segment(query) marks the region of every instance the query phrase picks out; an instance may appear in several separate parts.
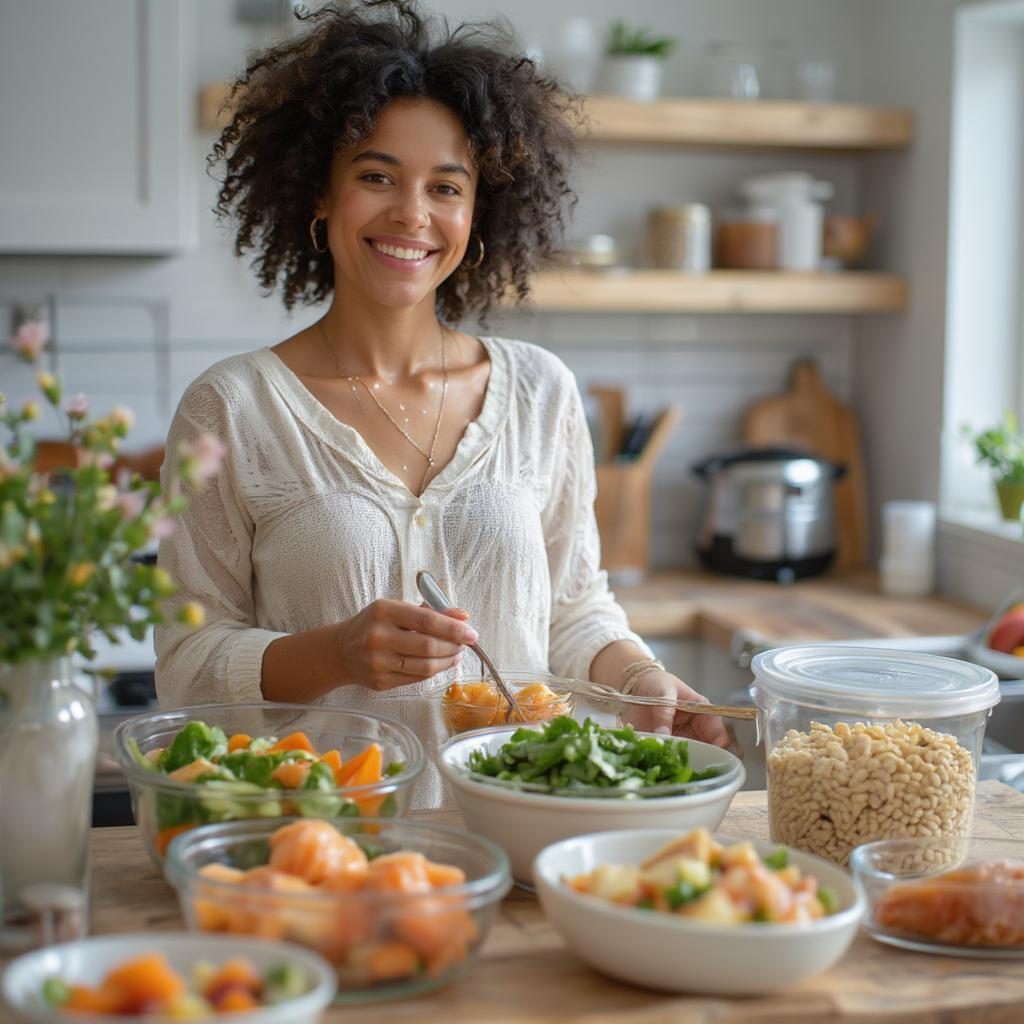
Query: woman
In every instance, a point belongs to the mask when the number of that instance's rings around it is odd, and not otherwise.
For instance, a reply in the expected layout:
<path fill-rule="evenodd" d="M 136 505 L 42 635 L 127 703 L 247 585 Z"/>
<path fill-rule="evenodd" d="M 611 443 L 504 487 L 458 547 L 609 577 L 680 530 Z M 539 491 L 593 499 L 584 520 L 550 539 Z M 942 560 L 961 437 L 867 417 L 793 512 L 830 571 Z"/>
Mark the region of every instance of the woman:
<path fill-rule="evenodd" d="M 168 449 L 206 432 L 224 440 L 229 454 L 213 485 L 194 496 L 176 533 L 161 545 L 160 561 L 182 585 L 179 599 L 202 603 L 207 623 L 195 632 L 169 624 L 157 630 L 157 686 L 163 704 L 260 699 L 328 703 L 402 718 L 429 742 L 441 739 L 441 721 L 422 692 L 459 672 L 466 644 L 480 636 L 497 665 L 589 679 L 642 694 L 701 698 L 653 659 L 608 591 L 595 528 L 593 454 L 575 380 L 555 356 L 528 344 L 461 333 L 454 325 L 470 314 L 482 319 L 503 294 L 526 295 L 529 272 L 551 252 L 571 190 L 565 181 L 573 144 L 570 100 L 494 32 L 467 26 L 433 40 L 430 27 L 406 1 L 332 5 L 313 14 L 307 33 L 253 58 L 239 86 L 234 115 L 210 158 L 227 163 L 217 212 L 237 217 L 236 251 L 253 251 L 256 274 L 267 291 L 279 286 L 286 306 L 331 300 L 323 318 L 278 345 L 217 363 L 188 388 L 171 426 Z M 660 709 L 636 724 L 726 744 L 721 720 Z M 460 608 L 443 615 L 421 607 L 414 582 L 418 569 L 429 569 Z M 431 778 L 428 802 L 440 798 L 438 780 Z"/>

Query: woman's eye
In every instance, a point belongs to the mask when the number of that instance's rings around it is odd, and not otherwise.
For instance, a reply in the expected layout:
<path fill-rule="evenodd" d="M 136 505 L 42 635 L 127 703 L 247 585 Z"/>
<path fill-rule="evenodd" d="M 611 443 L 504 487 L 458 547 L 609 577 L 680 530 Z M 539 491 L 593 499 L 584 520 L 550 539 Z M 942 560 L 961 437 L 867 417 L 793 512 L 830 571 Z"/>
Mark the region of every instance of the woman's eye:
<path fill-rule="evenodd" d="M 457 196 L 461 195 L 461 191 L 455 186 L 446 183 L 442 183 L 435 187 L 442 194 L 448 196 Z"/>
<path fill-rule="evenodd" d="M 380 172 L 368 172 L 360 177 L 360 180 L 375 184 L 387 184 L 389 180 L 386 175 Z"/>

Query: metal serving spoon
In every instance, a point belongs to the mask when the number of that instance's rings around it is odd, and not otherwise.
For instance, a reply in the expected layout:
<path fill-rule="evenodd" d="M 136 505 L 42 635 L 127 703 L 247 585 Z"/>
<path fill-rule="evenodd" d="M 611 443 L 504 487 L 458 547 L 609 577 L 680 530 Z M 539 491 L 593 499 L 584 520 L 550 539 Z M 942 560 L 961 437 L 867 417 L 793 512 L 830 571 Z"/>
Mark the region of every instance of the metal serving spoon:
<path fill-rule="evenodd" d="M 507 703 L 505 719 L 508 723 L 513 711 L 518 721 L 525 721 L 523 714 L 512 693 L 489 658 L 478 643 L 468 645 L 489 671 L 499 691 Z M 454 607 L 429 572 L 422 570 L 417 573 L 416 580 L 418 589 L 428 605 L 436 611 L 443 613 Z"/>

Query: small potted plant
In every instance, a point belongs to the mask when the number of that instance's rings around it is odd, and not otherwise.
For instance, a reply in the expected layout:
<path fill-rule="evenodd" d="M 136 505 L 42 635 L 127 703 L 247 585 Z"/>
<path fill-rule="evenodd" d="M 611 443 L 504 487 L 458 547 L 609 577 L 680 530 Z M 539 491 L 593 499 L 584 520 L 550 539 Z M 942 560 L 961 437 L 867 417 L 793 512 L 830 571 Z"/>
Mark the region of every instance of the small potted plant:
<path fill-rule="evenodd" d="M 1024 502 L 1024 436 L 1018 430 L 1018 423 L 1015 415 L 1007 412 L 999 424 L 975 433 L 966 425 L 963 430 L 975 447 L 977 464 L 986 464 L 990 469 L 1004 520 L 1019 521 Z"/>
<path fill-rule="evenodd" d="M 623 21 L 615 21 L 610 25 L 606 39 L 603 59 L 599 74 L 600 91 L 640 101 L 654 101 L 660 93 L 665 58 L 670 54 L 676 41 L 667 37 L 658 37 L 643 29 L 631 29 Z"/>

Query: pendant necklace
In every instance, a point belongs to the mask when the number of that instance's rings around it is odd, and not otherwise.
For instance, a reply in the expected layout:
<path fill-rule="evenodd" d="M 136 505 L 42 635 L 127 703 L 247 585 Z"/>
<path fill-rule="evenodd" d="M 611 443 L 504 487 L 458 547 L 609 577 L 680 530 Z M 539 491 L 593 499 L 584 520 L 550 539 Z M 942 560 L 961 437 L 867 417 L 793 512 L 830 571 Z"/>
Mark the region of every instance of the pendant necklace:
<path fill-rule="evenodd" d="M 380 411 L 413 448 L 425 459 L 426 463 L 419 490 L 422 494 L 429 473 L 434 464 L 434 455 L 444 410 L 448 385 L 444 331 L 443 326 L 439 325 L 442 375 L 442 392 L 429 449 L 425 450 L 394 418 L 376 396 L 373 389 L 360 376 L 349 374 L 343 365 L 335 348 L 331 343 L 322 319 L 318 323 L 324 344 L 329 351 L 340 372 L 342 378 L 348 382 L 361 410 L 365 414 L 366 410 L 360 397 L 357 384 L 361 384 Z"/>

